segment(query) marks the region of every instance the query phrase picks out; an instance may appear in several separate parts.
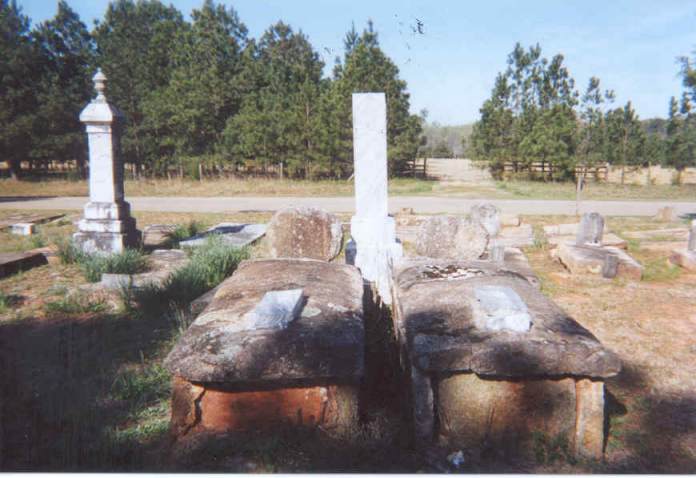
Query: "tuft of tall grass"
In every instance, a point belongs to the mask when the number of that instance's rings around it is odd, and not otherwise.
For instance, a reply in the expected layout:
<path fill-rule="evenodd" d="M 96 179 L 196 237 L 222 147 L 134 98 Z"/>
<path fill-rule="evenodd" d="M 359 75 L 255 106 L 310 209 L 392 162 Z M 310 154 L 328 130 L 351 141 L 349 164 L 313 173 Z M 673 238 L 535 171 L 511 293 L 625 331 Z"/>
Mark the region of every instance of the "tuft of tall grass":
<path fill-rule="evenodd" d="M 1 291 L 0 292 L 0 314 L 4 313 L 9 309 L 10 303 L 10 299 L 8 295 Z"/>
<path fill-rule="evenodd" d="M 216 286 L 235 271 L 241 261 L 249 258 L 249 252 L 247 248 L 237 248 L 226 244 L 222 238 L 214 234 L 206 239 L 205 244 L 190 251 L 190 263 L 176 271 L 161 285 L 149 285 L 136 289 L 130 289 L 126 288 L 121 290 L 121 297 L 127 310 L 133 312 L 137 311 L 144 316 L 156 316 L 175 313 L 182 310 L 186 310 L 191 302 Z"/>
<path fill-rule="evenodd" d="M 84 254 L 78 259 L 84 275 L 89 282 L 99 282 L 103 273 L 125 274 L 135 274 L 147 271 L 148 267 L 147 257 L 139 250 L 131 249 L 127 249 L 122 252 L 117 254 L 102 255 L 90 254 Z"/>
<path fill-rule="evenodd" d="M 169 244 L 173 247 L 178 247 L 180 242 L 200 233 L 205 229 L 204 225 L 197 221 L 193 220 L 185 224 L 180 224 L 170 233 L 167 236 Z"/>
<path fill-rule="evenodd" d="M 66 314 L 97 313 L 105 311 L 107 308 L 107 304 L 102 300 L 96 301 L 90 300 L 90 298 L 82 294 L 72 294 L 74 295 L 65 296 L 55 301 L 48 302 L 44 305 L 44 309 L 49 315 Z"/>
<path fill-rule="evenodd" d="M 144 366 L 133 369 L 128 369 L 123 371 L 116 376 L 111 388 L 111 394 L 116 399 L 128 401 L 133 408 L 139 408 L 151 403 L 168 398 L 170 391 L 170 381 L 171 377 L 168 371 L 158 363 L 150 366 Z"/>
<path fill-rule="evenodd" d="M 84 258 L 85 254 L 71 241 L 60 238 L 56 240 L 57 254 L 62 264 L 73 264 L 78 263 Z"/>

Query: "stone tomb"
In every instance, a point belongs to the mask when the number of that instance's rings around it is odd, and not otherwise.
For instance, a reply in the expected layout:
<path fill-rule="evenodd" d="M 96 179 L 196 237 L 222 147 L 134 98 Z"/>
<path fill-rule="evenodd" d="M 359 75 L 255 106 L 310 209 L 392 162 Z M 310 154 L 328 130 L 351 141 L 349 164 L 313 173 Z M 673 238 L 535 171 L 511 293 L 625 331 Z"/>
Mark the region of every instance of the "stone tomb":
<path fill-rule="evenodd" d="M 687 247 L 684 249 L 678 249 L 673 251 L 670 260 L 673 263 L 691 271 L 696 271 L 696 220 L 692 220 L 687 243 Z"/>
<path fill-rule="evenodd" d="M 634 280 L 640 280 L 643 272 L 643 267 L 625 251 L 617 247 L 604 246 L 603 236 L 604 220 L 598 213 L 585 213 L 577 229 L 574 242 L 568 241 L 560 242 L 557 248 L 551 250 L 551 255 L 559 260 L 573 274 L 587 273 L 598 274 L 605 278 L 621 277 Z"/>
<path fill-rule="evenodd" d="M 620 372 L 620 363 L 616 355 L 602 347 L 595 337 L 571 318 L 514 269 L 484 261 L 420 261 L 416 263 L 403 263 L 396 269 L 394 295 L 394 324 L 401 350 L 402 365 L 410 380 L 415 439 L 419 445 L 426 446 L 431 442 L 488 453 L 505 459 L 533 454 L 534 437 L 541 434 L 551 439 L 564 439 L 577 455 L 598 458 L 602 456 L 604 435 L 604 380 Z"/>
<path fill-rule="evenodd" d="M 43 253 L 39 252 L 29 251 L 31 252 L 0 253 L 0 278 L 4 277 L 39 266 L 44 265 L 48 263 L 47 259 Z"/>
<path fill-rule="evenodd" d="M 245 432 L 272 429 L 282 426 L 319 426 L 330 432 L 343 433 L 357 424 L 359 385 L 364 369 L 363 282 L 358 270 L 353 266 L 308 259 L 271 259 L 243 262 L 235 273 L 218 287 L 211 302 L 183 335 L 165 361 L 165 366 L 173 374 L 172 431 L 177 438 L 186 438 L 201 433 Z"/>

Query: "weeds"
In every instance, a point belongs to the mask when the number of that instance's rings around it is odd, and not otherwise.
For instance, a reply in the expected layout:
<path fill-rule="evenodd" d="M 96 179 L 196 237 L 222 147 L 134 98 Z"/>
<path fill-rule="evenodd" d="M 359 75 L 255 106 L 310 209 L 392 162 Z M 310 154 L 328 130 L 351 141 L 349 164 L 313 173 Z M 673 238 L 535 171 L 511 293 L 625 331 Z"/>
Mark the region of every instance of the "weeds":
<path fill-rule="evenodd" d="M 145 272 L 148 268 L 148 263 L 147 258 L 141 251 L 133 249 L 127 249 L 118 254 L 100 255 L 83 254 L 78 261 L 80 264 L 86 279 L 90 282 L 99 282 L 103 273 L 125 274 L 135 274 Z"/>
<path fill-rule="evenodd" d="M 645 262 L 642 280 L 648 282 L 667 282 L 678 278 L 681 274 L 681 268 L 668 262 L 668 261 L 663 258 L 657 258 Z"/>
<path fill-rule="evenodd" d="M 2 314 L 8 311 L 10 306 L 10 297 L 6 294 L 4 292 L 0 291 L 0 314 Z"/>
<path fill-rule="evenodd" d="M 60 239 L 56 241 L 57 250 L 57 254 L 62 264 L 73 264 L 78 263 L 83 260 L 85 254 L 71 241 Z"/>
<path fill-rule="evenodd" d="M 45 311 L 50 315 L 61 314 L 71 314 L 94 313 L 104 312 L 107 308 L 107 304 L 103 300 L 95 301 L 90 300 L 87 296 L 80 294 L 74 294 L 51 302 L 47 302 L 44 306 Z"/>
<path fill-rule="evenodd" d="M 205 228 L 203 224 L 195 220 L 191 220 L 186 224 L 178 224 L 175 229 L 167 235 L 168 241 L 171 247 L 178 247 L 180 242 L 196 235 L 203 231 Z"/>
<path fill-rule="evenodd" d="M 113 383 L 111 389 L 112 396 L 117 399 L 127 401 L 132 408 L 139 409 L 144 406 L 160 400 L 164 400 L 168 398 L 170 393 L 170 373 L 158 363 L 148 367 L 143 365 L 135 369 L 127 369 L 118 374 Z"/>
<path fill-rule="evenodd" d="M 148 285 L 142 288 L 127 290 L 121 289 L 121 297 L 127 310 L 131 312 L 137 311 L 144 316 L 158 316 L 164 314 L 176 315 L 177 311 L 186 310 L 192 301 L 217 285 L 234 272 L 240 262 L 250 256 L 247 248 L 240 249 L 227 245 L 219 236 L 211 235 L 203 246 L 196 248 L 192 250 L 189 264 L 177 270 L 161 285 Z"/>

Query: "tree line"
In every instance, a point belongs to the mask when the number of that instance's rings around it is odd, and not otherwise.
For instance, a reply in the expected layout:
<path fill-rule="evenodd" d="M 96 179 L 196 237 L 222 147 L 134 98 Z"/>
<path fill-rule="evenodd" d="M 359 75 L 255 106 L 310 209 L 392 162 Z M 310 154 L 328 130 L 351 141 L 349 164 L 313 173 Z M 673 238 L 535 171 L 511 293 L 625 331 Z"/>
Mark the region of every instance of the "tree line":
<path fill-rule="evenodd" d="M 494 175 L 500 177 L 506 165 L 533 176 L 532 163 L 551 166 L 543 179 L 571 179 L 578 168 L 582 170 L 606 163 L 623 168 L 659 164 L 675 168 L 680 171 L 689 166 L 696 166 L 696 112 L 692 112 L 691 102 L 696 100 L 696 73 L 692 59 L 681 58 L 683 83 L 685 90 L 679 102 L 672 96 L 669 105 L 669 115 L 667 121 L 658 119 L 641 122 L 630 101 L 622 106 L 614 107 L 615 93 L 611 90 L 603 89 L 598 78 L 591 77 L 585 91 L 579 92 L 561 54 L 546 58 L 538 44 L 525 49 L 518 43 L 507 57 L 507 69 L 497 75 L 490 97 L 482 104 L 480 120 L 474 125 L 472 134 L 466 141 L 467 153 L 475 160 L 486 163 Z"/>
<path fill-rule="evenodd" d="M 422 143 L 422 117 L 409 113 L 409 95 L 395 63 L 382 51 L 371 21 L 361 33 L 352 28 L 345 35 L 343 56 L 337 57 L 330 77 L 323 77 L 324 63 L 306 35 L 281 21 L 269 27 L 258 40 L 252 37 L 234 9 L 207 0 L 185 20 L 181 12 L 156 0 L 114 0 L 109 4 L 105 15 L 90 32 L 66 1 L 60 0 L 56 17 L 33 28 L 14 0 L 0 0 L 0 160 L 8 161 L 13 177 L 20 177 L 22 160 L 39 167 L 46 162 L 76 160 L 84 171 L 87 150 L 79 113 L 93 95 L 92 75 L 99 66 L 107 77 L 107 99 L 123 111 L 126 119 L 121 142 L 122 155 L 141 175 L 166 175 L 172 168 L 195 176 L 201 163 L 210 168 L 249 167 L 261 168 L 281 164 L 291 178 L 348 177 L 352 172 L 351 93 L 363 91 L 384 91 L 387 98 L 389 171 L 393 176 L 409 170 Z"/>

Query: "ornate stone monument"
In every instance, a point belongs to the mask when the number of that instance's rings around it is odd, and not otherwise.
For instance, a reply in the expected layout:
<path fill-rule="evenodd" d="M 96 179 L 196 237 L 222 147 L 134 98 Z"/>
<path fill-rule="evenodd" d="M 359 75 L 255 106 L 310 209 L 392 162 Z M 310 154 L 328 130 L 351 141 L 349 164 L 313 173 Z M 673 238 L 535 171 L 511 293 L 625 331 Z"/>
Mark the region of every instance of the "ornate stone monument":
<path fill-rule="evenodd" d="M 120 130 L 123 117 L 120 111 L 108 103 L 104 94 L 106 77 L 99 69 L 93 78 L 97 97 L 88 104 L 80 115 L 80 121 L 86 125 L 89 148 L 89 185 L 90 199 L 84 208 L 84 217 L 79 223 L 79 232 L 74 234 L 74 242 L 86 253 L 119 253 L 127 247 L 136 247 L 140 241 L 141 233 L 136 228 L 135 219 L 130 216 L 130 204 L 124 201 L 123 172 L 123 164 L 120 154 Z"/>
<path fill-rule="evenodd" d="M 402 256 L 403 252 L 401 244 L 396 242 L 395 223 L 394 219 L 388 216 L 386 102 L 384 93 L 354 93 L 352 98 L 354 163 L 354 171 L 356 206 L 356 213 L 351 220 L 351 233 L 352 239 L 347 250 L 347 256 L 360 270 L 364 280 L 375 283 L 378 292 L 384 303 L 391 303 L 391 275 L 393 262 Z"/>

